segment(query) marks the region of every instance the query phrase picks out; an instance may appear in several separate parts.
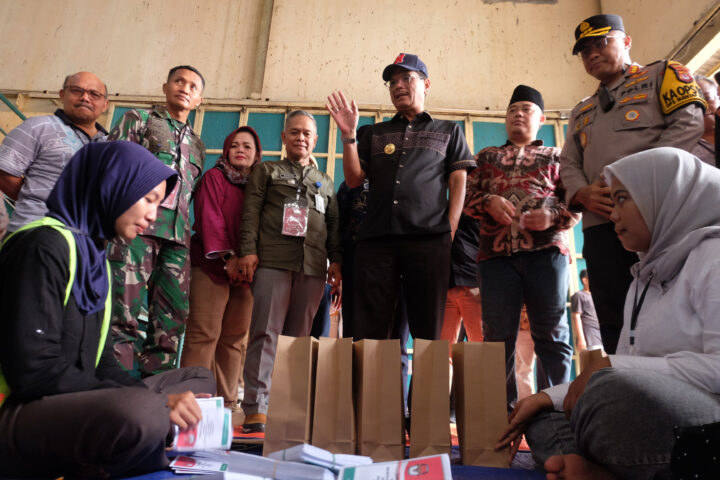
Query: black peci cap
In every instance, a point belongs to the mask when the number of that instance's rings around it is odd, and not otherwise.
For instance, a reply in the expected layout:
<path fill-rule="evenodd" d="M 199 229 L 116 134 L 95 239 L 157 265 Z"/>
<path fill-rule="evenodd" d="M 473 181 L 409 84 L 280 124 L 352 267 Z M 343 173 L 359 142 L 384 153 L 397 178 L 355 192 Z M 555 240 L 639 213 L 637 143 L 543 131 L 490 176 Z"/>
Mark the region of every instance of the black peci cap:
<path fill-rule="evenodd" d="M 578 25 L 575 30 L 575 37 L 576 41 L 572 52 L 574 56 L 579 52 L 581 45 L 585 39 L 595 37 L 605 37 L 612 30 L 619 30 L 625 32 L 623 21 L 620 16 L 612 14 L 602 14 L 589 17 Z"/>
<path fill-rule="evenodd" d="M 531 102 L 535 104 L 539 107 L 541 111 L 544 111 L 544 102 L 541 93 L 535 89 L 531 87 L 524 85 L 518 85 L 514 90 L 508 106 L 520 101 L 527 101 Z"/>

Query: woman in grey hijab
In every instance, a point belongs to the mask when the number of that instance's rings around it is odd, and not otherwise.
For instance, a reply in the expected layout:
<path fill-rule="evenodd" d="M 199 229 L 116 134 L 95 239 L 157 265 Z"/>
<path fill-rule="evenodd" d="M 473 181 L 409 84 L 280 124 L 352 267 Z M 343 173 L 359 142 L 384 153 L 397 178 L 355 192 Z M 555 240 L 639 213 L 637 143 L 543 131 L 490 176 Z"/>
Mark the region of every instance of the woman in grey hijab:
<path fill-rule="evenodd" d="M 584 369 L 574 382 L 547 389 L 520 402 L 510 416 L 508 428 L 497 444 L 498 448 L 512 447 L 513 455 L 524 432 L 536 459 L 544 464 L 548 478 L 617 478 L 648 479 L 669 474 L 672 448 L 675 441 L 673 427 L 687 427 L 720 421 L 720 208 L 720 170 L 707 165 L 685 151 L 666 147 L 646 151 L 626 157 L 605 168 L 604 174 L 611 188 L 614 207 L 610 218 L 624 247 L 638 253 L 640 260 L 632 269 L 634 280 L 626 296 L 625 321 L 616 355 L 602 358 Z"/>

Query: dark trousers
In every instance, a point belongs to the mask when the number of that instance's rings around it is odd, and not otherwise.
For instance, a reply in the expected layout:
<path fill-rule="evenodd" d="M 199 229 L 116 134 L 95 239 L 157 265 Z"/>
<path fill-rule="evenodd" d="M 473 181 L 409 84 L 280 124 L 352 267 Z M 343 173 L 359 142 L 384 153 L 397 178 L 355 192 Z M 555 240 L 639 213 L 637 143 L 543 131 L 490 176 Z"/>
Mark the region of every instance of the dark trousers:
<path fill-rule="evenodd" d="M 342 337 L 354 338 L 353 330 L 355 307 L 355 264 L 355 256 L 356 244 L 350 240 L 343 243 L 343 260 L 341 265 L 342 281 L 342 295 L 341 299 L 342 313 Z"/>
<path fill-rule="evenodd" d="M 556 247 L 538 251 L 516 253 L 510 256 L 494 257 L 481 262 L 481 295 L 484 341 L 505 343 L 507 401 L 509 407 L 513 407 L 517 399 L 517 386 L 515 372 L 515 351 L 522 305 L 526 304 L 534 347 L 538 360 L 538 388 L 541 389 L 570 381 L 572 348 L 570 344 L 569 328 L 566 316 L 566 303 L 568 287 L 568 259 Z"/>
<path fill-rule="evenodd" d="M 353 328 L 354 339 L 390 339 L 401 285 L 403 290 L 410 332 L 413 337 L 432 340 L 439 339 L 447 294 L 450 263 L 450 233 L 416 236 L 403 235 L 391 236 L 374 239 L 361 240 L 357 245 L 355 267 L 355 314 Z"/>
<path fill-rule="evenodd" d="M 169 463 L 165 451 L 170 425 L 166 394 L 188 391 L 214 394 L 216 387 L 212 373 L 204 367 L 189 367 L 169 371 L 147 378 L 143 382 L 150 388 L 132 387 L 109 388 L 46 396 L 26 403 L 17 403 L 10 397 L 0 409 L 0 476 L 27 477 L 45 477 L 74 476 L 85 478 L 108 475 L 112 477 L 138 475 L 166 467 Z"/>
<path fill-rule="evenodd" d="M 324 337 L 328 337 L 330 333 L 331 321 L 330 316 L 330 312 L 332 304 L 331 285 L 327 284 L 326 283 L 325 288 L 320 304 L 314 317 L 310 333 L 310 335 L 316 338 Z"/>
<path fill-rule="evenodd" d="M 603 224 L 596 226 L 590 227 L 583 230 L 584 239 L 583 256 L 586 260 L 591 293 L 599 322 L 603 346 L 607 353 L 614 354 L 616 350 L 623 323 L 623 317 L 625 300 L 632 278 L 629 268 L 638 261 L 637 255 L 624 249 L 615 232 L 613 224 Z"/>

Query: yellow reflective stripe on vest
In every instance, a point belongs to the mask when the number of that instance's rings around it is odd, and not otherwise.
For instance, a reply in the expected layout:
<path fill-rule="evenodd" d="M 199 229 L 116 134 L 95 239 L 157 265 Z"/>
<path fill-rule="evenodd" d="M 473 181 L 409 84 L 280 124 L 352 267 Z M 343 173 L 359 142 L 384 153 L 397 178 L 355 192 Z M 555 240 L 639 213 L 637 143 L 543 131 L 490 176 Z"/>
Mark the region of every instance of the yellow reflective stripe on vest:
<path fill-rule="evenodd" d="M 77 261 L 77 255 L 75 245 L 75 240 L 72 234 L 63 223 L 56 219 L 49 217 L 44 217 L 23 226 L 16 231 L 9 235 L 4 240 L 2 245 L 14 235 L 21 232 L 42 226 L 52 227 L 63 235 L 69 247 L 69 267 L 70 277 L 66 289 L 64 301 L 63 305 L 66 306 L 70 296 L 75 277 Z"/>
<path fill-rule="evenodd" d="M 95 366 L 97 367 L 101 358 L 110 325 L 112 304 L 112 282 L 110 274 L 108 273 L 108 291 L 106 297 L 103 317 L 103 321 L 101 326 L 100 339 L 98 349 L 96 356 Z M 106 272 L 111 272 L 110 271 L 110 266 L 108 261 L 106 259 Z"/>
<path fill-rule="evenodd" d="M 11 237 L 20 232 L 43 226 L 51 227 L 60 233 L 65 239 L 68 244 L 69 250 L 69 277 L 64 299 L 63 306 L 66 307 L 71 293 L 76 274 L 77 260 L 76 243 L 71 231 L 64 224 L 58 220 L 50 217 L 43 217 L 24 226 L 6 237 L 0 245 L 0 250 Z M 101 358 L 110 324 L 111 309 L 112 305 L 111 282 L 111 277 L 107 274 L 108 280 L 108 292 L 107 292 L 98 348 L 96 355 L 95 367 L 97 367 Z M 0 371 L 0 407 L 11 391 L 7 383 L 1 370 Z M 109 264 L 106 259 L 106 272 L 110 271 Z"/>

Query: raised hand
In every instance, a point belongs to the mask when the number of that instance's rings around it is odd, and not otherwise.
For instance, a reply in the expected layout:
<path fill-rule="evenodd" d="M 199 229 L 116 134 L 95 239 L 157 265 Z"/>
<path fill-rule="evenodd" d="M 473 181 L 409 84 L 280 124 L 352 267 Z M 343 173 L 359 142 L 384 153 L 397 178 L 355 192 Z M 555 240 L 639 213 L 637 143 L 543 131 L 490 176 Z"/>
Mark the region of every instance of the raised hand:
<path fill-rule="evenodd" d="M 333 118 L 341 132 L 342 136 L 347 137 L 354 137 L 359 120 L 359 112 L 355 100 L 352 100 L 349 104 L 342 91 L 334 92 L 328 97 L 328 102 L 325 106 L 328 111 Z"/>

